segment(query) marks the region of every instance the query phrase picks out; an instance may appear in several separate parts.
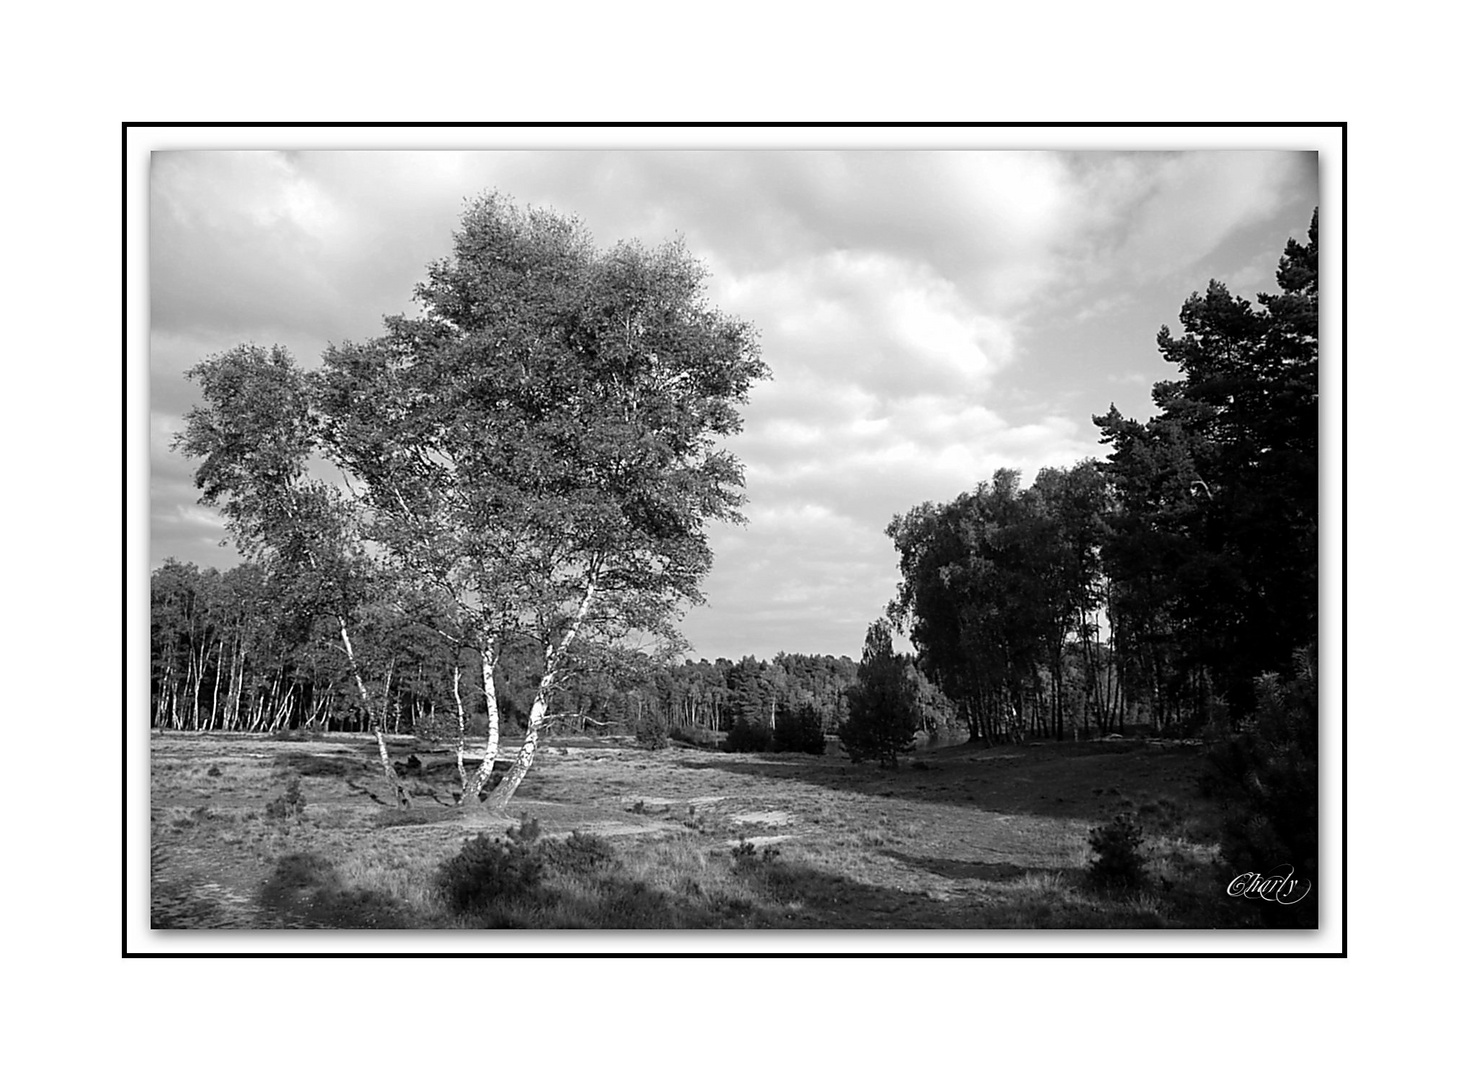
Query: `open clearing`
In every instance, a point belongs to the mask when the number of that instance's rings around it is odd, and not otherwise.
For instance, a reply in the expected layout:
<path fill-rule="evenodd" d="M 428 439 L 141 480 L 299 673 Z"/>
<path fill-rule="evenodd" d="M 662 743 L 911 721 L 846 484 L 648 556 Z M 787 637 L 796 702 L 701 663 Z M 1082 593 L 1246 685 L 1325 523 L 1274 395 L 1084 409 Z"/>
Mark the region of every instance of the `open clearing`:
<path fill-rule="evenodd" d="M 458 782 L 452 751 L 403 740 L 392 743 L 393 757 L 414 795 L 415 809 L 404 813 L 387 804 L 375 745 L 363 735 L 300 739 L 154 733 L 151 743 L 151 924 L 156 929 L 338 927 L 617 927 L 961 929 L 1000 927 L 1177 928 L 1240 924 L 1212 873 L 1217 811 L 1199 795 L 1200 749 L 1139 741 L 1006 747 L 950 746 L 909 755 L 897 772 L 850 764 L 843 755 L 739 755 L 675 746 L 655 753 L 621 740 L 568 739 L 545 747 L 512 804 L 512 812 L 538 820 L 543 841 L 596 835 L 600 860 L 575 871 L 559 866 L 517 903 L 478 916 L 448 909 L 434 882 L 438 866 L 480 832 L 501 838 L 513 821 L 454 806 Z M 1151 887 L 1138 898 L 1098 897 L 1085 888 L 1089 830 L 1122 812 L 1136 814 L 1144 829 Z M 279 803 L 294 777 L 305 805 L 284 814 Z"/>

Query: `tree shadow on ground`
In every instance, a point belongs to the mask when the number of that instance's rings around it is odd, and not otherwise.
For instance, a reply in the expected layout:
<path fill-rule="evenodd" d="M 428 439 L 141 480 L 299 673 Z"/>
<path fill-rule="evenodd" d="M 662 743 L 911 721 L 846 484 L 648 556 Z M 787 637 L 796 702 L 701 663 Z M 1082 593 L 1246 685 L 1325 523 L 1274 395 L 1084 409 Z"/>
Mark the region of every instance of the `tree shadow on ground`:
<path fill-rule="evenodd" d="M 337 870 L 329 861 L 313 852 L 294 852 L 280 858 L 272 874 L 262 885 L 259 897 L 265 925 L 281 928 L 372 929 L 404 929 L 413 926 L 412 912 L 393 898 L 377 890 L 344 885 Z"/>
<path fill-rule="evenodd" d="M 1008 862 L 988 862 L 963 860 L 912 854 L 895 849 L 890 849 L 885 853 L 896 861 L 931 874 L 952 880 L 1011 881 L 1035 873 L 1068 874 L 1073 871 L 1068 867 L 1048 867 L 1026 866 Z"/>
<path fill-rule="evenodd" d="M 356 755 L 347 756 L 338 751 L 324 754 L 305 752 L 290 752 L 278 754 L 273 763 L 277 772 L 292 772 L 304 778 L 342 778 L 355 776 L 371 769 L 371 762 Z"/>
<path fill-rule="evenodd" d="M 366 797 L 379 805 L 387 805 L 385 801 L 374 792 L 367 788 L 360 785 L 350 778 L 346 782 L 346 787 L 352 792 L 357 795 Z"/>
<path fill-rule="evenodd" d="M 983 748 L 965 745 L 918 753 L 896 770 L 867 765 L 836 764 L 829 759 L 813 761 L 713 752 L 680 754 L 676 764 L 688 770 L 715 770 L 739 776 L 797 783 L 858 795 L 895 798 L 978 809 L 991 812 L 1068 819 L 1104 820 L 1151 800 L 1165 799 L 1209 812 L 1197 784 L 1205 763 L 1197 748 L 1156 747 L 1137 742 L 1122 744 L 1072 744 Z"/>

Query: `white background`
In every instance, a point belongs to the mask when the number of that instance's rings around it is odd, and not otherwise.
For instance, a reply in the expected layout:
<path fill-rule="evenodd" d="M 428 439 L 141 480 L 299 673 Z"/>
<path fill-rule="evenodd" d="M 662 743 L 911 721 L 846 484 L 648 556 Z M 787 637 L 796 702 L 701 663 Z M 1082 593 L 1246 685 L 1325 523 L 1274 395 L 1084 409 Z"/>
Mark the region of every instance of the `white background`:
<path fill-rule="evenodd" d="M 1464 227 L 1456 124 L 1439 127 L 1457 93 L 1449 28 L 1407 18 L 1357 27 L 1326 5 L 1273 5 L 1267 12 L 1151 3 L 1007 15 L 937 6 L 803 8 L 755 4 L 695 17 L 691 5 L 621 5 L 528 18 L 483 7 L 476 18 L 434 3 L 317 16 L 300 3 L 239 9 L 141 3 L 114 14 L 11 17 L 12 61 L 6 69 L 8 227 L 3 265 L 12 311 L 7 389 L 6 684 L 11 687 L 6 904 L 12 1062 L 43 1075 L 132 1067 L 156 1075 L 256 1076 L 260 1071 L 610 1071 L 744 1075 L 767 1057 L 837 1072 L 1014 1069 L 1207 1076 L 1256 1070 L 1413 1067 L 1455 1028 L 1448 1012 L 1459 972 L 1453 755 L 1464 710 L 1455 695 L 1459 493 L 1452 477 L 1462 376 L 1456 314 Z M 1352 548 L 1350 960 L 122 960 L 120 918 L 122 383 L 120 366 L 121 120 L 256 120 L 1347 120 L 1350 124 L 1350 343 Z M 1323 159 L 1323 244 L 1335 170 Z M 134 424 L 128 450 L 146 455 L 146 424 Z M 1233 145 L 1201 129 L 1183 145 Z M 133 475 L 129 508 L 147 502 Z"/>

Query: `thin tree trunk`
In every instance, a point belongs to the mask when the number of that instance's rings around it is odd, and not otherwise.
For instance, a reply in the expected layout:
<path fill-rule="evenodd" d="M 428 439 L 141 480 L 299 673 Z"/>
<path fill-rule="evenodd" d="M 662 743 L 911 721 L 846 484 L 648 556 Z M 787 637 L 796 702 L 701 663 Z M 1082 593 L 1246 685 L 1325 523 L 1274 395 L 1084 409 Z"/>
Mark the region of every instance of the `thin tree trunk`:
<path fill-rule="evenodd" d="M 273 715 L 270 723 L 267 728 L 268 731 L 275 731 L 279 725 L 279 710 L 278 703 L 281 674 L 278 670 L 271 684 L 267 700 Z"/>
<path fill-rule="evenodd" d="M 200 667 L 195 651 L 191 648 L 189 674 L 193 684 L 192 695 L 192 712 L 190 720 L 190 727 L 197 732 L 199 726 L 199 695 L 202 678 Z"/>
<path fill-rule="evenodd" d="M 337 618 L 341 638 L 349 663 L 350 668 L 364 708 L 367 712 L 369 724 L 376 738 L 381 762 L 386 779 L 394 792 L 399 809 L 411 809 L 411 799 L 406 788 L 395 772 L 386 745 L 381 726 L 373 715 L 371 699 L 358 667 L 345 620 L 340 614 Z"/>
<path fill-rule="evenodd" d="M 462 801 L 469 782 L 464 763 L 466 740 L 466 717 L 460 692 L 461 672 L 460 666 L 457 662 L 454 669 L 453 692 L 458 714 L 458 737 L 456 749 L 456 759 L 457 769 L 460 780 L 460 797 Z"/>
<path fill-rule="evenodd" d="M 212 731 L 215 727 L 217 722 L 220 684 L 222 677 L 224 642 L 222 638 L 219 644 L 215 668 L 215 675 L 212 691 L 211 710 L 207 729 Z"/>
<path fill-rule="evenodd" d="M 461 805 L 474 805 L 480 794 L 491 778 L 500 740 L 500 722 L 495 685 L 494 668 L 497 657 L 497 643 L 492 643 L 481 650 L 482 677 L 487 709 L 487 731 L 485 753 L 478 769 L 462 790 Z"/>
<path fill-rule="evenodd" d="M 154 714 L 154 725 L 162 730 L 167 728 L 168 712 L 167 708 L 170 698 L 169 692 L 173 678 L 172 664 L 171 660 L 159 685 L 157 701 Z"/>

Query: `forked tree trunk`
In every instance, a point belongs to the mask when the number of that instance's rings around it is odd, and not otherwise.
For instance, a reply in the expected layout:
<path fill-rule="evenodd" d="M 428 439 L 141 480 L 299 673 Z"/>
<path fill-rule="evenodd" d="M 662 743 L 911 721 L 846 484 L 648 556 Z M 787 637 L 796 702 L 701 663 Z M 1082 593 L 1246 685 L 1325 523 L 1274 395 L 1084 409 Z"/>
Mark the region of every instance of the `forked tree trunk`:
<path fill-rule="evenodd" d="M 494 676 L 494 667 L 496 660 L 496 647 L 492 645 L 481 650 L 482 673 L 487 710 L 487 731 L 485 753 L 479 768 L 463 787 L 460 801 L 462 805 L 473 806 L 491 777 L 498 750 L 500 735 L 500 726 Z"/>
<path fill-rule="evenodd" d="M 575 637 L 590 611 L 596 591 L 597 582 L 595 576 L 588 586 L 578 610 L 560 641 L 547 646 L 545 671 L 539 683 L 529 718 L 524 742 L 509 773 L 493 791 L 487 802 L 487 809 L 496 814 L 503 813 L 518 787 L 534 763 L 536 750 L 547 710 L 550 695 L 553 690 L 560 666 Z"/>

